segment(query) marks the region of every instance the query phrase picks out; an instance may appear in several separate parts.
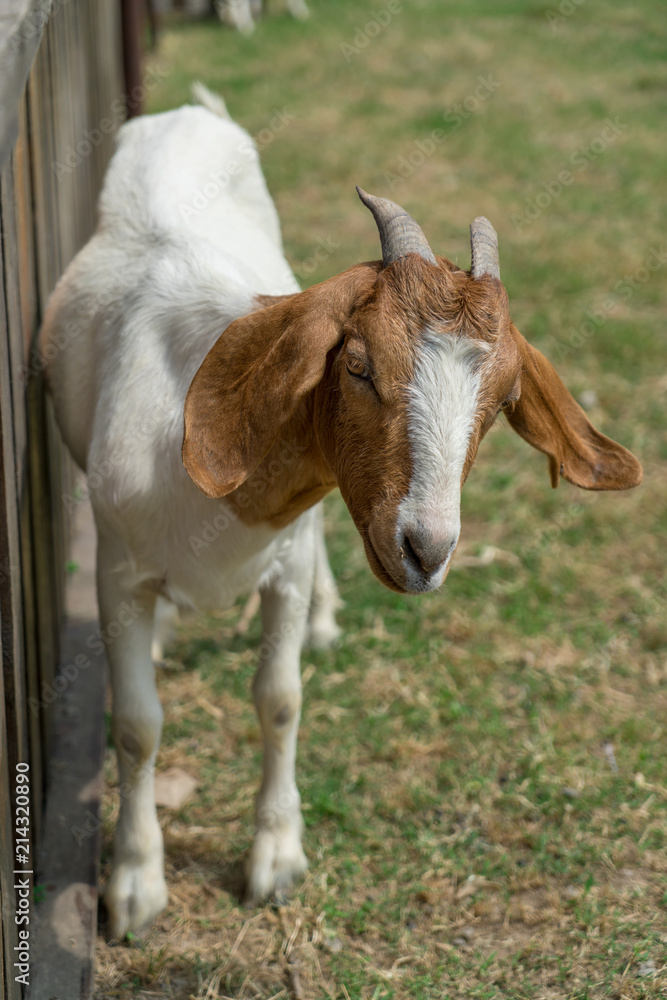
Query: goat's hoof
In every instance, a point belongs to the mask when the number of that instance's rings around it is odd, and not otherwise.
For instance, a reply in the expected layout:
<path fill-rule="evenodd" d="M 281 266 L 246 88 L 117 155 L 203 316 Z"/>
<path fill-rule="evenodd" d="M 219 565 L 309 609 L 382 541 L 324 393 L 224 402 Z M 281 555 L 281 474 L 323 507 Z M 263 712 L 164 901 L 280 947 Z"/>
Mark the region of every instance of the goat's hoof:
<path fill-rule="evenodd" d="M 252 908 L 270 898 L 284 901 L 295 883 L 307 870 L 308 863 L 302 848 L 299 836 L 290 830 L 273 831 L 259 830 L 256 835 L 247 866 L 248 879 L 244 903 L 245 908 Z"/>
<path fill-rule="evenodd" d="M 166 906 L 168 901 L 168 892 L 161 865 L 157 868 L 154 863 L 139 864 L 127 862 L 122 862 L 115 865 L 104 894 L 104 900 L 108 915 L 108 939 L 123 941 L 127 935 L 136 933 L 147 927 Z"/>

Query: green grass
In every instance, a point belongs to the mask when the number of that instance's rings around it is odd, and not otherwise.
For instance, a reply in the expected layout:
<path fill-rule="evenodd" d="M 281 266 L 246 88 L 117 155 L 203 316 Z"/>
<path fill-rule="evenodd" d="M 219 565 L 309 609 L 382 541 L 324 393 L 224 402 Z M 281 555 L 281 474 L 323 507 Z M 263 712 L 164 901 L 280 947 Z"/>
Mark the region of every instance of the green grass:
<path fill-rule="evenodd" d="M 262 747 L 249 693 L 260 629 L 256 619 L 245 637 L 233 633 L 239 610 L 182 625 L 160 686 L 167 717 L 159 768 L 179 764 L 198 776 L 198 795 L 175 814 L 163 812 L 171 904 L 145 941 L 133 949 L 99 946 L 97 996 L 198 998 L 294 996 L 283 945 L 290 937 L 308 998 L 484 998 L 490 1000 L 635 1000 L 667 996 L 665 725 L 667 670 L 667 591 L 664 587 L 667 436 L 664 307 L 665 267 L 640 271 L 666 233 L 663 131 L 667 110 L 666 15 L 659 3 L 585 0 L 553 28 L 547 15 L 559 5 L 525 0 L 413 1 L 348 62 L 343 49 L 380 8 L 313 0 L 311 21 L 299 24 L 277 12 L 245 39 L 212 22 L 168 24 L 154 59 L 164 75 L 149 99 L 151 112 L 184 103 L 195 77 L 223 94 L 234 117 L 256 136 L 280 109 L 294 117 L 261 151 L 265 173 L 282 218 L 287 256 L 305 286 L 378 254 L 375 227 L 355 196 L 354 184 L 399 201 L 421 222 L 434 248 L 467 267 L 469 222 L 486 213 L 500 234 L 502 272 L 516 324 L 556 365 L 572 392 L 596 391 L 591 420 L 636 452 L 645 466 L 644 484 L 625 495 L 586 494 L 565 483 L 551 491 L 544 460 L 501 423 L 490 433 L 464 491 L 459 559 L 441 592 L 417 600 L 389 593 L 372 577 L 355 530 L 339 497 L 326 501 L 328 546 L 345 605 L 339 616 L 345 635 L 336 651 L 304 654 L 305 687 L 298 770 L 311 869 L 290 904 L 248 914 L 239 906 L 243 853 L 249 846 Z M 528 223 L 515 223 L 537 199 L 564 169 L 574 176 Z M 399 177 L 401 165 L 440 127 L 446 138 L 406 178 Z M 582 165 L 572 160 L 582 146 L 594 151 L 608 118 L 627 126 Z M 499 85 L 457 124 L 457 109 L 489 75 Z M 309 265 L 320 240 L 332 249 L 326 259 Z M 489 545 L 497 550 L 490 565 L 474 564 Z M 107 796 L 107 847 L 115 807 Z M 211 715 L 207 703 L 223 709 L 222 722 Z M 584 327 L 597 309 L 603 322 Z"/>

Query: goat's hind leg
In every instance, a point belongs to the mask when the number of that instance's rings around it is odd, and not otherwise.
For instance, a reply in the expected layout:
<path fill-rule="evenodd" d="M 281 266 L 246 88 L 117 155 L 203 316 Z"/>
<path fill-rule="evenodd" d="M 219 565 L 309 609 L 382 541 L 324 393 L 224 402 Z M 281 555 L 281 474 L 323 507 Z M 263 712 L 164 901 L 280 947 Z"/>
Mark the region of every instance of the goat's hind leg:
<path fill-rule="evenodd" d="M 168 896 L 163 870 L 163 842 L 155 806 L 154 765 L 159 742 L 163 714 L 157 693 L 151 651 L 154 622 L 155 595 L 145 591 L 138 592 L 122 586 L 114 571 L 113 548 L 100 540 L 98 544 L 98 594 L 101 624 L 110 667 L 112 694 L 112 732 L 118 759 L 120 810 L 115 832 L 112 870 L 104 895 L 109 918 L 109 937 L 119 939 L 146 926 L 166 905 Z"/>
<path fill-rule="evenodd" d="M 252 905 L 276 892 L 283 892 L 306 870 L 307 862 L 301 845 L 302 823 L 299 794 L 295 778 L 296 746 L 301 704 L 300 655 L 306 633 L 315 555 L 315 541 L 312 516 L 309 511 L 303 528 L 298 534 L 288 559 L 284 560 L 282 575 L 261 589 L 263 632 L 259 666 L 253 682 L 254 699 L 262 730 L 264 745 L 263 778 L 256 805 L 256 832 L 247 867 L 248 881 L 245 903 Z"/>
<path fill-rule="evenodd" d="M 254 31 L 254 23 L 251 10 L 252 6 L 250 0 L 214 0 L 214 4 L 217 15 L 222 22 L 228 24 L 242 33 L 249 35 Z"/>
<path fill-rule="evenodd" d="M 164 658 L 164 650 L 172 638 L 175 625 L 178 621 L 178 610 L 174 604 L 162 597 L 157 596 L 155 605 L 153 638 L 151 648 L 151 656 L 154 664 L 160 665 Z"/>
<path fill-rule="evenodd" d="M 287 0 L 287 4 L 289 12 L 295 19 L 304 20 L 308 19 L 310 15 L 310 11 L 305 0 Z"/>
<path fill-rule="evenodd" d="M 315 547 L 315 562 L 313 586 L 306 641 L 309 646 L 322 649 L 330 647 L 338 638 L 341 630 L 336 622 L 335 612 L 341 605 L 336 584 L 329 564 L 325 541 L 322 505 L 318 504 L 313 510 Z"/>

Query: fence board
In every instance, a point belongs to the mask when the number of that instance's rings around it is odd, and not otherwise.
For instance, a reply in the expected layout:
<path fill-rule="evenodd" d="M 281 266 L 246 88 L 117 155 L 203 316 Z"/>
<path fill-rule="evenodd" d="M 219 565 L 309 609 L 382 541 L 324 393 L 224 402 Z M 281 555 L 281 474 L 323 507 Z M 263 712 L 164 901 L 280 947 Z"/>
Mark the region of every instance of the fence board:
<path fill-rule="evenodd" d="M 4 995 L 12 1000 L 18 1000 L 22 992 L 12 976 L 13 950 L 18 941 L 14 922 L 13 835 L 13 798 L 11 781 L 19 755 L 27 750 L 26 733 L 20 709 L 21 676 L 15 665 L 19 663 L 22 637 L 19 599 L 20 573 L 18 543 L 18 513 L 15 495 L 11 487 L 15 465 L 9 369 L 9 353 L 4 264 L 0 256 L 0 522 L 7 530 L 0 533 L 0 653 L 2 657 L 0 728 L 0 859 L 0 904 L 2 912 L 2 940 Z M 3 175 L 0 179 L 0 192 L 6 180 Z"/>
<path fill-rule="evenodd" d="M 43 424 L 39 419 L 40 385 L 29 377 L 33 336 L 38 320 L 38 293 L 35 266 L 34 220 L 30 168 L 30 153 L 27 96 L 23 98 L 19 114 L 19 135 L 14 154 L 14 171 L 19 274 L 18 278 L 19 302 L 23 332 L 24 356 L 20 374 L 13 373 L 18 385 L 24 389 L 27 436 L 27 450 L 24 459 L 26 481 L 29 486 L 21 496 L 21 522 L 23 561 L 25 621 L 26 673 L 28 704 L 27 716 L 30 744 L 33 749 L 31 764 L 31 788 L 34 804 L 33 839 L 38 844 L 41 831 L 41 804 L 44 793 L 44 757 L 48 743 L 46 727 L 47 714 L 35 710 L 39 699 L 42 664 L 51 665 L 58 640 L 57 622 L 53 618 L 53 595 L 58 593 L 58 580 L 52 560 L 52 547 L 48 543 L 52 518 L 50 510 L 44 508 L 40 521 L 34 517 L 35 500 L 41 485 L 39 474 L 45 463 L 40 459 Z"/>
<path fill-rule="evenodd" d="M 11 772 L 18 760 L 27 760 L 28 750 L 27 726 L 22 708 L 25 703 L 25 683 L 22 667 L 24 661 L 22 589 L 19 504 L 15 485 L 17 481 L 17 464 L 13 388 L 10 374 L 13 366 L 13 329 L 9 326 L 14 317 L 14 306 L 10 299 L 15 257 L 11 225 L 6 227 L 3 213 L 2 224 L 2 290 L 0 326 L 0 434 L 2 438 L 2 471 L 5 484 L 2 523 L 7 527 L 4 535 L 0 534 L 0 565 L 4 568 L 0 582 L 0 611 L 3 634 L 3 668 L 7 709 L 8 757 Z M 3 207 L 11 199 L 12 171 L 10 164 L 0 175 L 0 203 Z M 21 428 L 17 428 L 19 441 L 22 435 Z"/>
<path fill-rule="evenodd" d="M 71 838 L 63 837 L 62 821 L 86 805 L 95 812 L 95 798 L 77 805 L 68 802 L 84 779 L 100 778 L 103 692 L 101 671 L 91 668 L 77 689 L 76 707 L 70 697 L 50 697 L 63 686 L 56 672 L 64 603 L 64 576 L 69 528 L 62 495 L 71 492 L 71 466 L 55 428 L 50 401 L 43 396 L 43 360 L 36 347 L 36 335 L 49 296 L 65 267 L 93 232 L 96 197 L 113 144 L 112 135 L 98 130 L 103 117 L 120 124 L 118 109 L 127 88 L 123 85 L 120 10 L 117 0 L 70 0 L 49 5 L 48 0 L 0 0 L 0 513 L 0 656 L 4 671 L 0 683 L 0 907 L 3 917 L 0 938 L 0 986 L 8 1000 L 20 1000 L 12 968 L 17 929 L 12 918 L 16 901 L 13 883 L 13 789 L 16 762 L 30 762 L 33 800 L 32 835 L 37 837 L 44 789 L 43 764 L 53 740 L 57 751 L 52 761 L 55 795 L 48 798 L 40 864 L 48 885 L 57 884 L 71 904 L 65 919 L 78 927 L 76 956 L 47 950 L 48 932 L 55 941 L 62 930 L 62 909 L 49 924 L 42 951 L 32 953 L 37 962 L 59 961 L 63 977 L 57 986 L 65 1000 L 89 995 L 92 982 L 92 948 L 95 934 L 97 835 L 73 851 Z M 34 981 L 42 984 L 35 997 L 52 996 L 56 965 L 40 967 Z M 86 704 L 95 704 L 87 736 L 82 736 Z M 78 710 L 77 728 L 73 728 L 72 707 Z M 50 18 L 40 40 L 46 13 Z"/>
<path fill-rule="evenodd" d="M 35 431 L 31 453 L 31 473 L 33 480 L 33 520 L 36 525 L 43 524 L 47 542 L 43 548 L 38 546 L 35 572 L 38 583 L 38 612 L 42 653 L 40 657 L 40 684 L 52 685 L 55 668 L 53 653 L 64 612 L 60 575 L 65 564 L 67 544 L 67 527 L 60 498 L 64 454 L 55 429 L 49 401 L 44 400 L 42 373 L 44 360 L 34 346 L 30 357 L 29 410 L 33 415 Z M 35 225 L 35 261 L 38 304 L 43 308 L 60 272 L 60 251 L 56 236 L 57 224 L 57 180 L 52 166 L 55 162 L 53 109 L 50 76 L 51 34 L 47 30 L 33 67 L 27 89 L 31 179 Z M 50 715 L 42 712 L 42 722 L 44 754 L 50 743 Z M 44 590 L 52 587 L 50 600 Z"/>
<path fill-rule="evenodd" d="M 50 62 L 51 34 L 46 32 L 28 82 L 27 92 L 30 129 L 30 156 L 32 191 L 34 204 L 35 218 L 38 222 L 38 230 L 35 234 L 35 254 L 39 304 L 45 304 L 58 276 L 62 272 L 54 236 L 57 223 L 57 201 L 55 195 L 55 178 L 51 165 L 54 161 L 54 127 L 52 95 L 50 81 Z"/>
<path fill-rule="evenodd" d="M 26 187 L 25 168 L 25 102 L 23 102 L 19 117 L 19 136 L 11 164 L 11 191 L 8 185 L 3 188 L 0 206 L 4 220 L 6 240 L 5 253 L 7 315 L 10 326 L 11 381 L 12 387 L 21 560 L 25 697 L 28 704 L 38 691 L 39 677 L 37 614 L 34 586 L 33 566 L 38 539 L 32 529 L 29 450 L 31 446 L 28 430 L 28 414 L 25 395 L 26 380 L 25 375 L 36 314 L 36 303 L 32 267 L 32 217 L 29 191 Z M 42 753 L 33 753 L 31 759 L 32 831 L 35 841 L 39 837 L 43 791 Z M 41 743 L 39 715 L 29 711 L 23 713 L 28 733 L 28 746 L 39 747 Z M 12 245 L 15 251 L 8 259 Z"/>
<path fill-rule="evenodd" d="M 19 250 L 19 293 L 24 340 L 25 355 L 27 360 L 31 348 L 32 332 L 36 328 L 37 316 L 37 303 L 35 283 L 34 246 L 31 181 L 30 177 L 27 98 L 24 94 L 20 104 L 18 118 L 18 137 L 14 152 L 14 171 L 17 212 L 17 226 L 20 237 Z"/>

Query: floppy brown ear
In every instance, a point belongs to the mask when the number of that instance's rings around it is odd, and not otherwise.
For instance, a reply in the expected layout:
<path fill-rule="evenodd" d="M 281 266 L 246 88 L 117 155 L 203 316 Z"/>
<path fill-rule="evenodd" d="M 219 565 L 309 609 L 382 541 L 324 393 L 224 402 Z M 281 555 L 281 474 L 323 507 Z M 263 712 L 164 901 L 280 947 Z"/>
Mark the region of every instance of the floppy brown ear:
<path fill-rule="evenodd" d="M 320 381 L 325 369 L 327 353 L 341 340 L 343 323 L 360 297 L 368 293 L 377 276 L 375 269 L 360 265 L 301 293 L 277 297 L 273 303 L 231 323 L 208 353 L 190 385 L 184 408 L 185 427 L 182 456 L 185 467 L 196 485 L 209 497 L 223 497 L 241 485 L 258 466 L 301 401 Z M 267 297 L 259 297 L 259 306 L 267 301 Z"/>
<path fill-rule="evenodd" d="M 510 330 L 522 358 L 521 394 L 512 412 L 507 412 L 508 420 L 515 431 L 534 447 L 548 456 L 552 486 L 557 487 L 560 473 L 573 484 L 590 490 L 607 490 L 626 489 L 638 485 L 642 478 L 642 467 L 632 453 L 596 430 L 570 394 L 549 361 L 526 341 L 512 324 Z"/>

